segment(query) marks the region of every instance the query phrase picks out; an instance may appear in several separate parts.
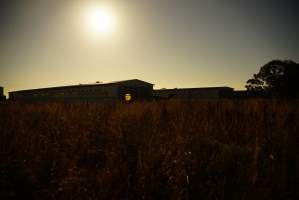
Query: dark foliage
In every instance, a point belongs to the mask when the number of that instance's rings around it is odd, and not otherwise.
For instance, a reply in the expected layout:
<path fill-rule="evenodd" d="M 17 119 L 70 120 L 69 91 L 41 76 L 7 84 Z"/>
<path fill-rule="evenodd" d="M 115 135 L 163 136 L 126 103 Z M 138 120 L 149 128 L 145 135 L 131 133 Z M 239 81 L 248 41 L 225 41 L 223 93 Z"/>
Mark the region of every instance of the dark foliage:
<path fill-rule="evenodd" d="M 253 75 L 253 78 L 249 79 L 246 86 L 245 86 L 249 92 L 258 96 L 278 97 L 297 98 L 299 97 L 299 64 L 292 61 L 287 60 L 283 61 L 279 60 L 274 60 L 261 67 L 259 73 Z"/>

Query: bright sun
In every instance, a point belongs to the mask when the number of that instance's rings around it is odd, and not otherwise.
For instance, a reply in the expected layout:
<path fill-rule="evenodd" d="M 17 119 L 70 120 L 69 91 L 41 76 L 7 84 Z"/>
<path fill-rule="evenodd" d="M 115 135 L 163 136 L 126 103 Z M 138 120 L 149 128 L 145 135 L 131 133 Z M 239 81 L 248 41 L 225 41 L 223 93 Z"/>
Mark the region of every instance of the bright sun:
<path fill-rule="evenodd" d="M 98 7 L 94 6 L 96 7 L 91 7 L 91 8 L 87 10 L 86 17 L 87 27 L 91 33 L 96 34 L 104 34 L 106 35 L 111 34 L 114 32 L 115 28 L 115 17 L 111 11 L 111 10 L 105 7 Z"/>

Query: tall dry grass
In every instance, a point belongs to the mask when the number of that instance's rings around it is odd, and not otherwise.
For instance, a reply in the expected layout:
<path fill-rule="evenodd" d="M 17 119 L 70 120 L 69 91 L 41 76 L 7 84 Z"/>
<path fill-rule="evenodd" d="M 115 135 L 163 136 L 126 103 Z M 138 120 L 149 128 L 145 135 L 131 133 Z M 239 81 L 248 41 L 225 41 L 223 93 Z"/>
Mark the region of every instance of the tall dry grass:
<path fill-rule="evenodd" d="M 252 100 L 242 101 L 224 100 L 222 101 L 204 101 L 184 102 L 174 101 L 143 103 L 135 103 L 130 105 L 86 103 L 9 103 L 0 105 L 0 199 L 175 199 L 296 199 L 298 195 L 298 147 L 299 105 L 298 101 Z"/>

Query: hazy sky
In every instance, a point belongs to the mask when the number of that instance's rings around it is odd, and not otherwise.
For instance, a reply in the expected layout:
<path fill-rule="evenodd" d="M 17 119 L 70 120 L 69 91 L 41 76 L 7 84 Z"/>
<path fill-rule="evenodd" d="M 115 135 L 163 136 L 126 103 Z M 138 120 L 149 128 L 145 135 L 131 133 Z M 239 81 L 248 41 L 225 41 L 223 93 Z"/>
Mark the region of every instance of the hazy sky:
<path fill-rule="evenodd" d="M 293 0 L 122 0 L 107 1 L 76 0 L 0 0 L 0 85 L 5 87 L 6 92 L 16 90 L 83 83 L 104 82 L 136 78 L 154 83 L 156 88 L 227 86 L 242 90 L 246 81 L 264 64 L 273 59 L 290 59 L 299 62 L 299 30 L 298 26 L 299 16 L 299 1 Z M 115 22 L 115 27 L 113 32 L 106 34 L 91 33 L 86 19 L 87 9 L 95 5 L 99 5 L 108 7 Z"/>

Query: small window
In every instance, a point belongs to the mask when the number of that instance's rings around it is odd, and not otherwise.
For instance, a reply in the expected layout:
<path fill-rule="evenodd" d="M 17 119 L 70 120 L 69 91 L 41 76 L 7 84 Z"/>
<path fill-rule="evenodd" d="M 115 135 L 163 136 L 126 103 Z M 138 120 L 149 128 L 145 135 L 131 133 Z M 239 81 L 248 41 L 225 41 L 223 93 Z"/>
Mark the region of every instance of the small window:
<path fill-rule="evenodd" d="M 126 93 L 128 94 L 125 94 L 125 101 L 130 102 L 132 99 L 132 97 L 130 93 Z"/>

